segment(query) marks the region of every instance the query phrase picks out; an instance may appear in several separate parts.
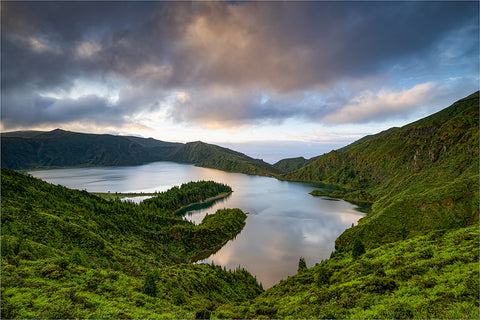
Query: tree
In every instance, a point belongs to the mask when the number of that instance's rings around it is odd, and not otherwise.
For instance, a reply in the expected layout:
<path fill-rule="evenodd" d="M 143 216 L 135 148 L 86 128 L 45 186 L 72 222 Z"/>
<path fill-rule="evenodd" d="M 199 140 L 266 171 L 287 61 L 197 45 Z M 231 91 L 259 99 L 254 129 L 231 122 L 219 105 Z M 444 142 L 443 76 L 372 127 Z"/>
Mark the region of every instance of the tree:
<path fill-rule="evenodd" d="M 302 272 L 307 269 L 306 262 L 304 257 L 300 257 L 298 264 L 298 272 Z"/>

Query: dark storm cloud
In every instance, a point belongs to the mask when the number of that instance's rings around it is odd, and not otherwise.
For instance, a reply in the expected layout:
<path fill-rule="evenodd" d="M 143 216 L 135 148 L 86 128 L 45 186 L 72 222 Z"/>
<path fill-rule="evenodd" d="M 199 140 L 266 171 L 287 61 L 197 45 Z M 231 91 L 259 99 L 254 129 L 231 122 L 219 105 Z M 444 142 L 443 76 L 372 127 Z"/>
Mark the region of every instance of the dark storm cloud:
<path fill-rule="evenodd" d="M 6 105 L 4 101 L 8 102 L 8 108 L 2 107 L 2 121 L 6 128 L 18 126 L 27 127 L 38 125 L 54 125 L 58 123 L 71 122 L 94 122 L 100 124 L 115 124 L 119 125 L 123 122 L 122 118 L 118 116 L 118 110 L 112 107 L 106 99 L 93 95 L 89 95 L 83 96 L 77 99 L 68 99 L 70 98 L 58 99 L 34 94 L 30 95 L 25 92 L 9 92 L 5 95 L 2 95 L 2 106 Z"/>
<path fill-rule="evenodd" d="M 28 124 L 69 121 L 90 118 L 98 122 L 121 123 L 136 112 L 159 108 L 167 97 L 178 95 L 171 103 L 170 115 L 177 120 L 217 126 L 268 120 L 278 122 L 296 116 L 319 120 L 343 106 L 352 107 L 348 102 L 355 94 L 353 87 L 340 94 L 330 91 L 341 83 L 351 86 L 352 79 L 382 78 L 393 65 L 403 66 L 418 60 L 425 70 L 438 68 L 440 58 L 445 59 L 438 50 L 442 41 L 460 29 L 465 40 L 458 49 L 460 57 L 478 69 L 478 3 L 428 2 L 283 2 L 247 2 L 234 5 L 216 2 L 185 3 L 178 2 L 2 2 L 2 122 L 5 127 Z M 79 81 L 87 81 L 102 79 L 108 84 L 116 82 L 119 99 L 112 105 L 103 97 L 59 98 L 47 108 L 43 107 L 46 91 L 74 90 Z"/>

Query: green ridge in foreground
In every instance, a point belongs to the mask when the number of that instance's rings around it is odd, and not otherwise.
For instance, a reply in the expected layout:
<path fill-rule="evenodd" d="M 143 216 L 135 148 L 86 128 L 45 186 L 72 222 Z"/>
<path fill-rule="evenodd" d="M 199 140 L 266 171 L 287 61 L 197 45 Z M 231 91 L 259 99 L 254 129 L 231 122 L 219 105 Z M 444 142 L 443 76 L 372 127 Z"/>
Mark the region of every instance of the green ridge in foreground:
<path fill-rule="evenodd" d="M 209 181 L 190 183 L 169 190 L 139 205 L 118 200 L 107 201 L 83 191 L 72 190 L 45 182 L 2 168 L 1 264 L 2 268 L 2 287 L 1 306 L 2 318 L 190 318 L 209 315 L 220 304 L 251 299 L 264 290 L 247 271 L 240 269 L 229 272 L 215 266 L 185 264 L 188 260 L 197 255 L 214 252 L 241 231 L 245 224 L 246 215 L 240 209 L 224 209 L 206 217 L 199 226 L 175 216 L 176 209 L 190 202 L 208 198 L 232 190 L 228 186 Z"/>

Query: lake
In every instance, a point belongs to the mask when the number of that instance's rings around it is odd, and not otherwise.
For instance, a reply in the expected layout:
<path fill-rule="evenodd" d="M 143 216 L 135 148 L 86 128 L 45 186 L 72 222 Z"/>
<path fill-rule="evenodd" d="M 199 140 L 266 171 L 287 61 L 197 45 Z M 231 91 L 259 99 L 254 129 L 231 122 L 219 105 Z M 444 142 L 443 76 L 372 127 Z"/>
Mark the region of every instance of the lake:
<path fill-rule="evenodd" d="M 228 208 L 239 208 L 248 214 L 245 227 L 237 237 L 229 242 L 215 254 L 201 262 L 212 263 L 231 269 L 241 266 L 251 272 L 264 287 L 268 288 L 291 275 L 296 275 L 299 257 L 303 256 L 310 267 L 329 257 L 334 248 L 334 241 L 344 230 L 355 224 L 364 214 L 356 210 L 356 206 L 344 201 L 312 196 L 308 194 L 316 187 L 312 184 L 280 181 L 273 178 L 225 172 L 219 170 L 196 167 L 192 165 L 168 162 L 157 162 L 138 166 L 120 167 L 97 167 L 42 170 L 28 172 L 33 176 L 54 184 L 58 184 L 71 188 L 93 192 L 161 192 L 190 181 L 211 180 L 229 185 L 234 191 L 229 197 L 214 202 L 210 207 L 188 210 L 184 213 L 185 218 L 199 224 L 206 213 L 214 213 L 217 209 Z"/>

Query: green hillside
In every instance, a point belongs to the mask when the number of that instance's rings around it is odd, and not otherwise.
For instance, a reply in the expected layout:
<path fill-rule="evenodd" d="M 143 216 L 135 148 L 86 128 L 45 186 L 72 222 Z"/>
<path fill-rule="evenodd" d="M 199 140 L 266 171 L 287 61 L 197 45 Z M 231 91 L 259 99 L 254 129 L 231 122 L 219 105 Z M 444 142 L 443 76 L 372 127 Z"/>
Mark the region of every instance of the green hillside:
<path fill-rule="evenodd" d="M 347 230 L 336 242 L 337 248 L 347 246 L 357 238 L 362 238 L 367 245 L 375 246 L 385 242 L 390 242 L 420 234 L 427 230 L 450 229 L 469 226 L 478 223 L 479 142 L 479 97 L 478 92 L 435 114 L 400 128 L 389 131 L 360 143 L 354 144 L 345 151 L 333 151 L 320 157 L 313 163 L 282 177 L 287 180 L 324 182 L 341 186 L 351 191 L 345 193 L 337 192 L 332 195 L 354 201 L 364 201 L 372 203 L 372 212 L 360 221 L 358 227 Z"/>
<path fill-rule="evenodd" d="M 348 145 L 337 150 L 337 151 L 344 152 L 354 146 L 362 143 L 375 138 L 378 138 L 390 132 L 394 131 L 398 129 L 398 127 L 393 127 L 376 134 L 368 135 Z"/>
<path fill-rule="evenodd" d="M 337 252 L 329 259 L 281 282 L 251 301 L 226 304 L 216 309 L 214 314 L 215 318 L 244 319 L 269 318 L 274 319 L 444 319 L 479 319 L 479 230 L 478 226 L 446 231 L 434 231 L 408 239 L 371 249 L 355 258 L 350 252 Z"/>
<path fill-rule="evenodd" d="M 54 185 L 2 168 L 1 262 L 2 270 L 2 289 L 1 304 L 2 318 L 89 318 L 194 318 L 197 312 L 209 313 L 222 303 L 240 301 L 245 301 L 258 295 L 262 290 L 253 277 L 245 270 L 226 272 L 219 267 L 185 264 L 191 259 L 200 254 L 206 255 L 219 249 L 225 242 L 238 234 L 245 224 L 246 215 L 238 209 L 224 209 L 206 217 L 199 226 L 174 215 L 175 211 L 186 204 L 231 191 L 230 187 L 212 182 L 198 182 L 185 184 L 160 194 L 149 201 L 139 205 L 128 202 L 107 201 L 83 191 L 77 191 Z"/>
<path fill-rule="evenodd" d="M 235 151 L 214 145 L 201 142 L 193 142 L 185 144 L 161 141 L 151 138 L 142 138 L 138 137 L 90 134 L 70 132 L 57 129 L 49 132 L 31 131 L 8 132 L 1 135 L 2 143 L 1 154 L 3 167 L 16 170 L 49 167 L 94 166 L 118 166 L 135 165 L 157 161 L 169 161 L 191 163 L 203 167 L 213 168 L 226 171 L 270 176 L 284 172 L 258 159 L 254 159 Z"/>

